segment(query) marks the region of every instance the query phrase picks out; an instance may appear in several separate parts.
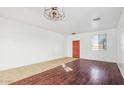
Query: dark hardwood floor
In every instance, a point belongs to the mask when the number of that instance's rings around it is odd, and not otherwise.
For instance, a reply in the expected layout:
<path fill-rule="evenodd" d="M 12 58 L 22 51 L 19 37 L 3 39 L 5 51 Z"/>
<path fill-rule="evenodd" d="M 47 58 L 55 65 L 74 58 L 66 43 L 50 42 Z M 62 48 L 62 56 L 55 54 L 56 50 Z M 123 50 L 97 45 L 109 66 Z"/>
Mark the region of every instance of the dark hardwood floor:
<path fill-rule="evenodd" d="M 79 59 L 79 60 L 74 61 L 67 64 L 67 66 L 71 67 L 73 70 L 74 71 L 67 72 L 61 67 L 63 66 L 59 66 L 53 69 L 40 73 L 30 77 L 24 79 L 13 83 L 10 85 L 122 85 L 124 84 L 124 80 L 117 66 L 117 64 L 113 63 L 112 63 L 97 61 L 83 59 Z"/>

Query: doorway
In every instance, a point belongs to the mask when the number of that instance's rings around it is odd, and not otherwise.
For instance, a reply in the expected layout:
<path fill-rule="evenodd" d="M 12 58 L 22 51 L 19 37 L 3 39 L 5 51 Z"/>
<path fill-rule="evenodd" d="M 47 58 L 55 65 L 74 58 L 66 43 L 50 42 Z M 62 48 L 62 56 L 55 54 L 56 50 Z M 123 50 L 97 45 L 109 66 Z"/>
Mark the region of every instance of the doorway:
<path fill-rule="evenodd" d="M 76 40 L 72 41 L 72 52 L 73 58 L 80 58 L 80 40 Z"/>

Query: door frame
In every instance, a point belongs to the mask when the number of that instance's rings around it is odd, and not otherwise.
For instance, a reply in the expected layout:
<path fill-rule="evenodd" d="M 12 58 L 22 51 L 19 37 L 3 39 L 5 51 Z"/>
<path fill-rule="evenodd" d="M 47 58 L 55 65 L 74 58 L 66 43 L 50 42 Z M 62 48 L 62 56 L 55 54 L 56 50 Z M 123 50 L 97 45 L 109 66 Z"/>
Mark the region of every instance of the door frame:
<path fill-rule="evenodd" d="M 72 56 L 74 58 L 80 58 L 80 40 L 73 40 L 72 42 L 72 46 L 71 45 L 72 49 Z M 74 47 L 73 43 L 74 41 L 78 41 L 79 43 L 79 55 L 78 53 L 79 57 L 74 57 L 74 51 L 73 50 L 74 50 L 73 46 Z"/>

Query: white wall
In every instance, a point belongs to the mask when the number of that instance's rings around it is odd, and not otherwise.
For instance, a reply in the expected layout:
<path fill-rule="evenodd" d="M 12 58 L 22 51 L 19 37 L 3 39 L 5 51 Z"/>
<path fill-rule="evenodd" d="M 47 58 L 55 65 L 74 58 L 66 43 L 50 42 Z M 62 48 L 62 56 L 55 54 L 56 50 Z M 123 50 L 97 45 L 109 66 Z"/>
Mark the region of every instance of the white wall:
<path fill-rule="evenodd" d="M 118 47 L 118 53 L 117 51 L 118 55 L 118 65 L 123 76 L 124 76 L 124 10 L 123 10 L 120 20 L 117 31 L 118 39 L 118 45 L 117 49 Z"/>
<path fill-rule="evenodd" d="M 26 24 L 15 22 L 17 21 L 7 20 L 9 19 L 0 18 L 0 70 L 2 70 L 15 67 L 26 65 L 34 63 L 40 62 L 57 58 L 63 57 L 66 55 L 65 50 L 66 37 L 60 34 L 45 30 L 41 29 L 42 28 L 34 27 Z"/>
<path fill-rule="evenodd" d="M 107 30 L 101 31 L 86 33 L 83 33 L 75 35 L 72 35 L 68 37 L 68 47 L 67 45 L 68 49 L 68 56 L 72 56 L 72 40 L 80 40 L 80 57 L 82 58 L 96 60 L 115 62 L 117 61 L 117 51 L 116 40 L 117 42 L 116 37 L 116 29 L 111 29 Z M 91 39 L 93 35 L 99 34 L 100 33 L 106 33 L 107 35 L 107 50 L 104 51 L 100 50 L 102 51 L 97 51 L 91 50 Z"/>

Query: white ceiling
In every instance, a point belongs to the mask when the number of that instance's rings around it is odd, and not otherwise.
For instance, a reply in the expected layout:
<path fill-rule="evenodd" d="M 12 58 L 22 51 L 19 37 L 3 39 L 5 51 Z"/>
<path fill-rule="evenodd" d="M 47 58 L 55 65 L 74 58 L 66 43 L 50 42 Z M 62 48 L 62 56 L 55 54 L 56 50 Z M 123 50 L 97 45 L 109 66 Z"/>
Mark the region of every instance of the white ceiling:
<path fill-rule="evenodd" d="M 101 8 L 97 7 L 82 7 L 78 8 L 74 7 L 64 7 L 63 10 L 65 14 L 65 18 L 61 21 L 51 21 L 44 18 L 43 13 L 43 9 L 45 8 L 35 7 L 31 8 L 27 7 L 29 8 L 0 8 L 0 16 L 3 17 L 9 18 L 15 20 L 26 23 L 43 28 L 48 30 L 57 32 L 66 34 L 70 34 L 74 32 L 77 33 L 87 32 L 92 31 L 108 29 L 117 27 L 118 21 L 119 21 L 121 12 L 123 8 L 119 8 L 109 7 L 106 8 L 102 7 Z M 91 20 L 97 17 L 99 17 L 102 19 L 96 23 Z"/>

